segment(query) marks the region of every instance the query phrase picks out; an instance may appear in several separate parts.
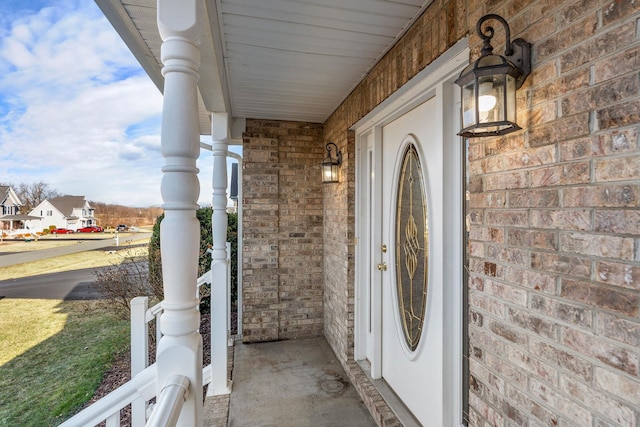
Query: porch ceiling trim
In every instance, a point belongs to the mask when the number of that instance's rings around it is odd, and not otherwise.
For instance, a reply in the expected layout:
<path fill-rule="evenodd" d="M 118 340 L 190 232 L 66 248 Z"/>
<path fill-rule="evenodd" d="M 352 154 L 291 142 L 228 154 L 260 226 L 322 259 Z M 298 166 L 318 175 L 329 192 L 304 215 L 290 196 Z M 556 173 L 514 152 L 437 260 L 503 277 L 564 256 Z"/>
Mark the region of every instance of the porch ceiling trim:
<path fill-rule="evenodd" d="M 205 0 L 208 24 L 201 43 L 201 75 L 199 83 L 199 117 L 201 134 L 207 135 L 211 133 L 210 112 L 229 112 L 234 119 L 240 118 L 324 122 L 374 66 L 430 4 L 433 0 Z M 156 19 L 156 0 L 95 0 L 98 5 L 159 90 L 163 91 L 164 80 L 161 73 L 160 48 L 161 42 Z"/>

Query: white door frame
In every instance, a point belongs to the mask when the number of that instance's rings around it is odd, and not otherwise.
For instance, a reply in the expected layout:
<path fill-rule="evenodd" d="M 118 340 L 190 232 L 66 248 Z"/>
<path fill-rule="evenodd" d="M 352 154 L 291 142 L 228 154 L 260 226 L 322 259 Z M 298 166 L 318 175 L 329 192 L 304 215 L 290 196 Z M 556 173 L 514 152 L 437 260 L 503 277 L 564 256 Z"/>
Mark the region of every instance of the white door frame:
<path fill-rule="evenodd" d="M 381 274 L 377 273 L 376 264 L 382 262 L 380 249 L 382 244 L 381 237 L 381 167 L 382 127 L 435 95 L 439 107 L 438 112 L 442 125 L 443 135 L 445 171 L 444 180 L 445 204 L 444 229 L 447 237 L 444 243 L 444 298 L 445 304 L 443 324 L 445 330 L 443 346 L 444 350 L 443 383 L 443 413 L 444 427 L 458 427 L 463 425 L 462 414 L 463 373 L 462 369 L 463 275 L 463 177 L 464 157 L 463 140 L 456 134 L 460 126 L 460 110 L 459 89 L 454 82 L 469 60 L 468 39 L 463 39 L 442 55 L 352 127 L 356 134 L 356 233 L 357 239 L 355 267 L 355 298 L 354 359 L 369 361 L 371 369 L 370 375 L 374 380 L 382 377 L 382 363 Z"/>

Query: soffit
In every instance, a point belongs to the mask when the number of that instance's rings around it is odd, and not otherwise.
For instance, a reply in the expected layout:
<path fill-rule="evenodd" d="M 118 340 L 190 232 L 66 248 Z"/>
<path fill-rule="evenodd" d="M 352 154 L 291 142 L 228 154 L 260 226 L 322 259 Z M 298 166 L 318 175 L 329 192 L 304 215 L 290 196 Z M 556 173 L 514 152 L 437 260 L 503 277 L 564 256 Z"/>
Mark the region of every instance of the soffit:
<path fill-rule="evenodd" d="M 229 112 L 233 118 L 245 118 L 324 122 L 368 72 L 422 12 L 432 0 L 205 0 L 209 24 L 201 45 L 202 56 L 199 105 L 201 134 L 210 134 L 209 112 Z M 156 0 L 95 0 L 159 89 L 163 90 L 160 56 L 161 41 L 156 24 Z"/>

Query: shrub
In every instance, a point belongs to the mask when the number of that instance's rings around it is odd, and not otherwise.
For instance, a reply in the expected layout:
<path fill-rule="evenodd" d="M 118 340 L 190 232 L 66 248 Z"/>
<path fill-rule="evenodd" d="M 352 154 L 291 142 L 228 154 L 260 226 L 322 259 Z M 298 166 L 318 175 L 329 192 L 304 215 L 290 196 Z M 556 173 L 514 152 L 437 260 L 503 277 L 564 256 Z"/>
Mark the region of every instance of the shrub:
<path fill-rule="evenodd" d="M 211 262 L 211 257 L 207 250 L 212 244 L 212 208 L 202 208 L 197 210 L 196 216 L 200 224 L 200 247 L 198 265 L 198 277 L 210 270 Z M 165 214 L 158 217 L 154 225 L 152 234 L 149 245 L 149 277 L 151 281 L 162 286 L 162 268 L 160 246 L 160 224 Z M 237 303 L 237 229 L 238 221 L 237 214 L 233 213 L 228 215 L 227 241 L 231 242 L 230 266 L 231 274 L 231 299 L 234 310 Z M 208 287 L 201 290 L 201 302 L 200 309 L 202 313 L 206 313 L 210 312 L 210 300 L 208 297 L 211 291 Z"/>
<path fill-rule="evenodd" d="M 146 259 L 142 258 L 130 249 L 125 252 L 123 263 L 115 264 L 109 267 L 95 270 L 96 280 L 93 285 L 103 296 L 106 303 L 122 318 L 128 318 L 130 311 L 130 301 L 137 296 L 150 296 L 152 305 L 162 300 L 162 284 L 157 282 L 157 279 L 150 276 Z"/>

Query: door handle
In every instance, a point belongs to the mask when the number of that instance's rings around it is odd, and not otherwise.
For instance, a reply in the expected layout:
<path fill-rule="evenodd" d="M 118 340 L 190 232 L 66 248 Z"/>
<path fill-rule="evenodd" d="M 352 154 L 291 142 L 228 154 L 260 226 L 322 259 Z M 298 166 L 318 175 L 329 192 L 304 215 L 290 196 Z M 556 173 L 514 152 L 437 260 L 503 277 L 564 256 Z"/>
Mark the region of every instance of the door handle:
<path fill-rule="evenodd" d="M 381 271 L 387 271 L 387 264 L 384 262 L 377 264 L 377 269 Z"/>

